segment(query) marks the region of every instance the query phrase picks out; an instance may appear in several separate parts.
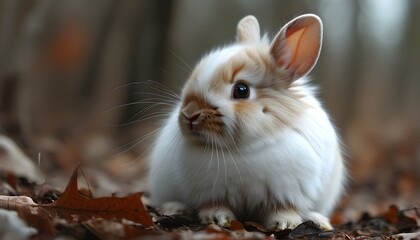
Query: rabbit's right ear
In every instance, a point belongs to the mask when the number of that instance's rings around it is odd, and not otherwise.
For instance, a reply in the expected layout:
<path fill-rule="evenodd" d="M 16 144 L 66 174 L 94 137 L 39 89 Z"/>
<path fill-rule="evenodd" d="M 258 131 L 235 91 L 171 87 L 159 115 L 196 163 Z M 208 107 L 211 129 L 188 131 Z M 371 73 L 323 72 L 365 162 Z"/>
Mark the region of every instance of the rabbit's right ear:
<path fill-rule="evenodd" d="M 258 21 L 254 16 L 250 15 L 249 15 L 240 20 L 237 27 L 237 37 L 239 42 L 244 43 L 255 43 L 260 41 L 260 29 Z"/>
<path fill-rule="evenodd" d="M 315 65 L 318 59 L 320 53 L 322 42 L 322 21 L 315 15 L 311 14 L 307 14 L 295 18 L 284 26 L 273 40 L 270 50 L 278 68 L 284 73 L 287 81 L 291 82 L 307 75 Z"/>

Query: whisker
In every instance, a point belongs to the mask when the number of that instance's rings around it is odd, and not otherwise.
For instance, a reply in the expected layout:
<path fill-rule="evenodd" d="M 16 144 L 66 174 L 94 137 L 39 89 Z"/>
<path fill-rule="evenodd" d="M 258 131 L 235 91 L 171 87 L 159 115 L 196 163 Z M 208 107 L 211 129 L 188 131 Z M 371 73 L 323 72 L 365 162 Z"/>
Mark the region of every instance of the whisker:
<path fill-rule="evenodd" d="M 192 70 L 188 68 L 189 69 L 187 69 L 181 65 L 176 63 L 175 64 L 175 65 L 186 73 L 189 74 L 191 74 Z"/>
<path fill-rule="evenodd" d="M 169 117 L 170 115 L 170 113 L 166 112 L 158 112 L 156 113 L 152 113 L 145 115 L 138 119 L 128 122 L 120 124 L 112 125 L 110 126 L 117 127 L 121 127 L 126 126 L 137 123 L 141 122 L 155 118 L 162 118 Z"/>
<path fill-rule="evenodd" d="M 154 135 L 154 134 L 160 130 L 160 128 L 153 130 L 146 134 L 133 140 L 126 144 L 117 148 L 118 149 L 114 150 L 116 153 L 116 155 L 121 155 L 127 152 L 128 152 L 134 148 L 139 144 L 143 142 L 147 139 Z"/>
<path fill-rule="evenodd" d="M 209 135 L 208 137 L 208 141 L 211 140 L 211 148 L 210 161 L 209 165 L 206 171 L 206 173 L 207 173 L 211 166 L 213 160 L 214 148 L 214 142 L 212 138 L 211 139 Z"/>
<path fill-rule="evenodd" d="M 114 150 L 115 153 L 116 151 L 116 155 L 119 155 L 127 152 L 135 148 L 139 144 L 143 142 L 149 138 L 153 137 L 155 135 L 165 127 L 165 125 L 160 127 L 159 127 L 151 131 L 150 131 L 146 134 L 133 140 L 128 143 L 121 146 Z M 172 124 L 176 122 L 174 122 L 168 122 L 165 124 Z M 148 147 L 150 148 L 153 146 L 151 145 Z"/>
<path fill-rule="evenodd" d="M 241 173 L 237 164 L 234 156 L 231 149 L 230 150 L 230 146 L 226 146 L 228 147 L 226 148 L 228 151 L 234 165 L 240 179 L 241 183 L 244 183 L 243 180 Z M 237 149 L 237 153 L 239 153 L 239 150 Z M 236 143 L 235 144 L 236 148 L 237 148 Z M 233 141 L 233 138 L 232 139 Z"/>
<path fill-rule="evenodd" d="M 166 76 L 168 76 L 168 78 L 172 81 L 177 83 L 178 81 L 175 79 L 173 77 L 168 71 L 162 68 L 159 69 L 164 73 L 165 73 Z M 182 67 L 177 64 L 176 65 L 184 71 L 189 75 L 190 75 L 190 72 L 186 69 Z"/>
<path fill-rule="evenodd" d="M 175 57 L 188 68 L 190 74 L 193 70 L 192 67 L 187 63 L 186 62 L 186 61 L 179 56 L 173 51 L 170 49 L 168 49 L 171 54 Z"/>
<path fill-rule="evenodd" d="M 176 102 L 160 101 L 162 102 L 149 101 L 150 99 L 147 101 L 142 102 L 150 104 L 148 107 L 144 108 L 140 111 L 135 114 L 128 119 L 128 121 L 130 121 L 140 115 L 145 113 L 154 108 L 160 106 L 168 106 L 172 108 L 175 108 L 178 103 Z M 163 110 L 165 110 L 164 108 Z"/>
<path fill-rule="evenodd" d="M 170 113 L 166 112 L 155 112 L 143 116 L 140 118 L 132 121 L 119 124 L 107 124 L 108 127 L 122 127 L 137 123 L 141 122 L 155 118 L 159 118 L 164 119 L 169 117 L 170 115 Z"/>
<path fill-rule="evenodd" d="M 208 182 L 208 177 L 212 175 L 211 174 L 209 175 L 208 173 L 211 168 L 213 161 L 213 152 L 214 148 L 213 145 L 213 141 L 208 135 L 207 137 L 207 141 L 206 145 L 208 144 L 211 149 L 210 158 L 208 159 L 208 163 L 209 162 L 206 170 L 204 174 L 204 178 L 201 180 L 201 184 L 206 182 L 207 180 Z"/>
<path fill-rule="evenodd" d="M 113 88 L 112 91 L 114 91 L 118 90 L 122 88 L 129 87 L 129 86 L 141 84 L 140 82 L 129 82 L 131 83 L 123 84 L 121 85 Z"/>
<path fill-rule="evenodd" d="M 149 80 L 147 80 L 146 83 L 150 85 L 153 85 L 151 86 L 156 88 L 153 88 L 159 90 L 164 93 L 169 94 L 177 98 L 177 99 L 181 99 L 181 96 L 180 96 L 171 89 L 161 83 L 155 81 Z"/>
<path fill-rule="evenodd" d="M 133 102 L 122 104 L 118 106 L 113 107 L 109 109 L 103 111 L 102 113 L 106 113 L 111 111 L 125 107 L 135 105 L 142 104 L 142 102 L 140 101 L 136 101 L 134 102 Z"/>
<path fill-rule="evenodd" d="M 233 136 L 229 129 L 226 128 L 226 131 L 231 139 L 234 147 L 235 147 L 236 152 L 239 153 L 239 151 L 236 140 Z"/>
<path fill-rule="evenodd" d="M 171 113 L 166 111 L 162 111 L 160 112 L 155 112 L 147 114 L 146 114 L 135 120 L 127 123 L 130 123 L 128 124 L 140 122 L 148 120 L 152 118 L 164 117 L 168 117 L 172 114 Z"/>
<path fill-rule="evenodd" d="M 178 101 L 181 97 L 171 89 L 164 85 L 164 84 L 151 80 L 147 80 L 145 81 L 141 81 L 128 83 L 114 88 L 112 91 L 118 90 L 118 89 L 134 85 L 145 85 L 150 87 L 154 90 L 156 90 L 166 95 L 167 96 L 169 96 L 174 99 L 178 99 Z M 143 92 L 146 93 L 150 93 L 148 92 Z"/>
<path fill-rule="evenodd" d="M 122 108 L 137 105 L 152 104 L 150 103 L 156 104 L 155 106 L 161 105 L 173 107 L 179 102 L 168 100 L 164 100 L 157 98 L 147 98 L 149 99 L 145 99 L 133 102 L 122 104 L 118 106 L 113 107 L 106 110 L 102 111 L 102 115 L 103 114 Z"/>
<path fill-rule="evenodd" d="M 215 191 L 217 183 L 218 177 L 219 179 L 220 167 L 219 150 L 217 145 L 216 143 L 214 144 L 216 151 L 217 167 L 217 173 L 215 178 L 214 181 L 212 189 L 212 194 L 215 195 Z"/>
<path fill-rule="evenodd" d="M 203 152 L 206 152 L 208 150 L 209 142 L 209 136 L 205 137 L 207 138 L 205 142 L 205 144 Z"/>
<path fill-rule="evenodd" d="M 227 170 L 226 158 L 224 154 L 224 152 L 223 148 L 219 139 L 217 139 L 219 147 L 220 147 L 221 154 L 223 159 L 224 167 L 224 172 L 225 177 L 224 179 L 226 185 L 227 183 L 227 178 L 228 180 L 227 174 L 228 168 Z"/>
<path fill-rule="evenodd" d="M 170 95 L 168 94 L 170 93 L 166 93 L 166 95 L 163 95 L 161 94 L 166 92 L 158 93 L 153 92 L 137 91 L 139 92 L 135 92 L 132 94 L 139 95 L 144 95 L 155 96 L 161 99 L 162 98 L 167 100 L 171 100 L 174 101 L 179 100 L 178 96 Z"/>
<path fill-rule="evenodd" d="M 140 159 L 144 158 L 146 154 L 150 154 L 150 150 L 151 150 L 153 146 L 151 143 L 140 155 L 136 157 L 136 159 Z M 159 130 L 160 131 L 166 126 L 163 126 L 158 129 L 157 130 L 155 134 L 157 134 Z M 166 124 L 172 124 L 176 122 L 174 122 L 169 122 Z M 177 136 L 174 138 L 178 139 L 181 137 Z"/>
<path fill-rule="evenodd" d="M 159 98 L 159 99 L 163 99 L 173 101 L 179 101 L 181 97 L 174 93 L 167 92 L 164 90 L 158 89 L 154 89 L 153 92 L 139 91 L 133 93 L 133 94 L 140 95 L 155 96 Z"/>

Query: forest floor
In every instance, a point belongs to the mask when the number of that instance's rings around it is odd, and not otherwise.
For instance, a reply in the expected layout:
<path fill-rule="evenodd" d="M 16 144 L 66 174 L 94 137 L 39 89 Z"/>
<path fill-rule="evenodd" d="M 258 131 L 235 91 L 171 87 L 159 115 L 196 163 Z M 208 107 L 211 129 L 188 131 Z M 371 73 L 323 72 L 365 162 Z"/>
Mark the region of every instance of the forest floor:
<path fill-rule="evenodd" d="M 102 191 L 102 196 L 98 196 L 98 185 L 91 182 L 92 177 L 99 177 L 99 181 L 106 185 L 113 185 L 114 178 L 98 171 L 88 171 L 86 166 L 77 166 L 70 177 L 60 174 L 66 186 L 64 190 L 57 190 L 52 179 L 48 181 L 34 181 L 34 174 L 25 159 L 16 160 L 16 150 L 3 142 L 0 149 L 0 239 L 155 239 L 320 239 L 420 239 L 420 206 L 416 205 L 420 199 L 418 178 L 405 177 L 399 188 L 406 189 L 404 196 L 390 188 L 377 188 L 370 186 L 352 186 L 331 218 L 335 230 L 323 233 L 317 225 L 311 222 L 305 222 L 292 230 L 288 229 L 275 232 L 266 229 L 258 223 L 233 221 L 229 229 L 221 228 L 215 225 L 202 225 L 194 216 L 166 216 L 161 214 L 159 210 L 150 206 L 146 193 L 138 192 L 132 190 L 123 192 L 110 192 Z M 11 164 L 10 155 L 15 157 Z"/>
<path fill-rule="evenodd" d="M 293 230 L 288 229 L 276 232 L 269 231 L 259 224 L 254 222 L 243 222 L 233 221 L 230 229 L 224 229 L 214 225 L 203 225 L 195 218 L 188 216 L 165 216 L 160 214 L 159 210 L 143 204 L 140 197 L 140 193 L 124 197 L 112 196 L 108 197 L 92 198 L 91 193 L 86 189 L 78 189 L 77 177 L 72 177 L 65 191 L 61 192 L 48 188 L 48 186 L 35 184 L 23 177 L 16 176 L 9 172 L 1 171 L 0 176 L 0 207 L 7 210 L 17 211 L 17 217 L 24 221 L 19 224 L 13 222 L 13 214 L 0 211 L 0 219 L 3 223 L 0 229 L 0 237 L 10 236 L 12 240 L 26 236 L 32 239 L 47 239 L 61 237 L 68 239 L 131 239 L 136 238 L 163 239 L 372 239 L 420 239 L 420 207 L 401 209 L 392 204 L 389 209 L 378 215 L 373 216 L 362 210 L 359 218 L 355 221 L 344 221 L 339 211 L 332 218 L 335 227 L 335 231 L 323 232 L 312 222 L 303 223 Z"/>

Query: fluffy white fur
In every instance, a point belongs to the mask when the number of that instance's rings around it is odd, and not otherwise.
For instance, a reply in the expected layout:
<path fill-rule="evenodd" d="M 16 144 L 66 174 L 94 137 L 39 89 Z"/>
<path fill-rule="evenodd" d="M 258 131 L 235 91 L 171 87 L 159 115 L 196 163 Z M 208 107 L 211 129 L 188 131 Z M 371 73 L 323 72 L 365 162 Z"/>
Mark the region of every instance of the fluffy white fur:
<path fill-rule="evenodd" d="M 182 203 L 186 208 L 196 210 L 203 222 L 215 222 L 222 226 L 229 226 L 229 220 L 233 218 L 259 220 L 268 227 L 276 229 L 292 228 L 306 220 L 312 220 L 320 224 L 325 229 L 331 229 L 327 217 L 331 212 L 342 191 L 345 172 L 340 151 L 339 141 L 334 128 L 322 106 L 315 97 L 312 88 L 307 86 L 304 76 L 293 82 L 287 90 L 300 97 L 295 101 L 303 107 L 297 110 L 292 125 L 278 128 L 272 132 L 265 132 L 262 122 L 276 124 L 275 118 L 262 113 L 246 118 L 246 114 L 238 115 L 235 111 L 235 106 L 231 98 L 232 85 L 228 84 L 217 91 L 209 89 L 209 85 L 214 81 L 214 75 L 225 63 L 250 47 L 249 41 L 262 51 L 270 51 L 270 44 L 265 40 L 255 44 L 255 31 L 259 34 L 252 19 L 246 19 L 246 24 L 250 25 L 250 32 L 243 30 L 244 24 L 239 24 L 238 31 L 246 31 L 241 42 L 215 51 L 206 56 L 198 66 L 199 70 L 194 81 L 184 88 L 183 97 L 192 93 L 199 96 L 213 106 L 217 106 L 222 115 L 226 133 L 224 138 L 207 132 L 206 144 L 197 144 L 182 131 L 179 121 L 183 102 L 179 102 L 167 120 L 155 141 L 151 155 L 150 176 L 152 202 L 156 207 L 171 202 Z M 261 85 L 271 77 L 267 75 L 268 66 L 257 68 L 243 68 L 234 79 L 246 79 L 250 82 L 251 90 L 250 101 L 257 101 L 263 90 L 253 86 Z M 233 136 L 239 131 L 240 140 Z M 289 114 L 282 109 L 284 115 Z"/>

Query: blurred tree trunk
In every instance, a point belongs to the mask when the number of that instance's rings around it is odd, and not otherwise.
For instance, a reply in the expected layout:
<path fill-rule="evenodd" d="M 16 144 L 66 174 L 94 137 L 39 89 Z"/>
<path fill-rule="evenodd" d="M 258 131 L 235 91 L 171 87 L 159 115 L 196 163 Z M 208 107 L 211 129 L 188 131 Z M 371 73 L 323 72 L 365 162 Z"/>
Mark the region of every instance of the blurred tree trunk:
<path fill-rule="evenodd" d="M 397 98 L 401 100 L 400 102 L 404 107 L 404 112 L 408 119 L 410 119 L 413 126 L 417 131 L 420 136 L 420 93 L 419 95 L 420 83 L 419 79 L 420 73 L 420 69 L 419 65 L 420 59 L 420 49 L 419 45 L 420 41 L 420 33 L 418 12 L 420 11 L 420 1 L 410 1 L 410 6 L 408 16 L 406 35 L 400 49 L 401 53 L 400 58 L 397 62 L 394 80 L 397 79 L 394 83 L 395 88 L 400 89 L 400 93 Z"/>
<path fill-rule="evenodd" d="M 141 7 L 137 9 L 137 15 L 134 21 L 137 24 L 132 24 L 131 33 L 130 49 L 131 51 L 129 64 L 127 64 L 128 78 L 126 84 L 130 84 L 125 89 L 125 99 L 124 103 L 132 103 L 148 97 L 143 94 L 132 94 L 139 93 L 145 88 L 145 84 L 132 84 L 151 80 L 159 83 L 163 82 L 162 77 L 163 73 L 162 69 L 164 65 L 166 53 L 168 50 L 168 36 L 171 25 L 173 6 L 173 0 L 156 1 L 150 0 L 148 1 L 143 1 Z M 139 107 L 145 107 L 140 105 L 136 105 L 133 107 L 125 107 L 119 123 L 124 124 L 132 120 L 131 118 L 140 110 Z"/>

